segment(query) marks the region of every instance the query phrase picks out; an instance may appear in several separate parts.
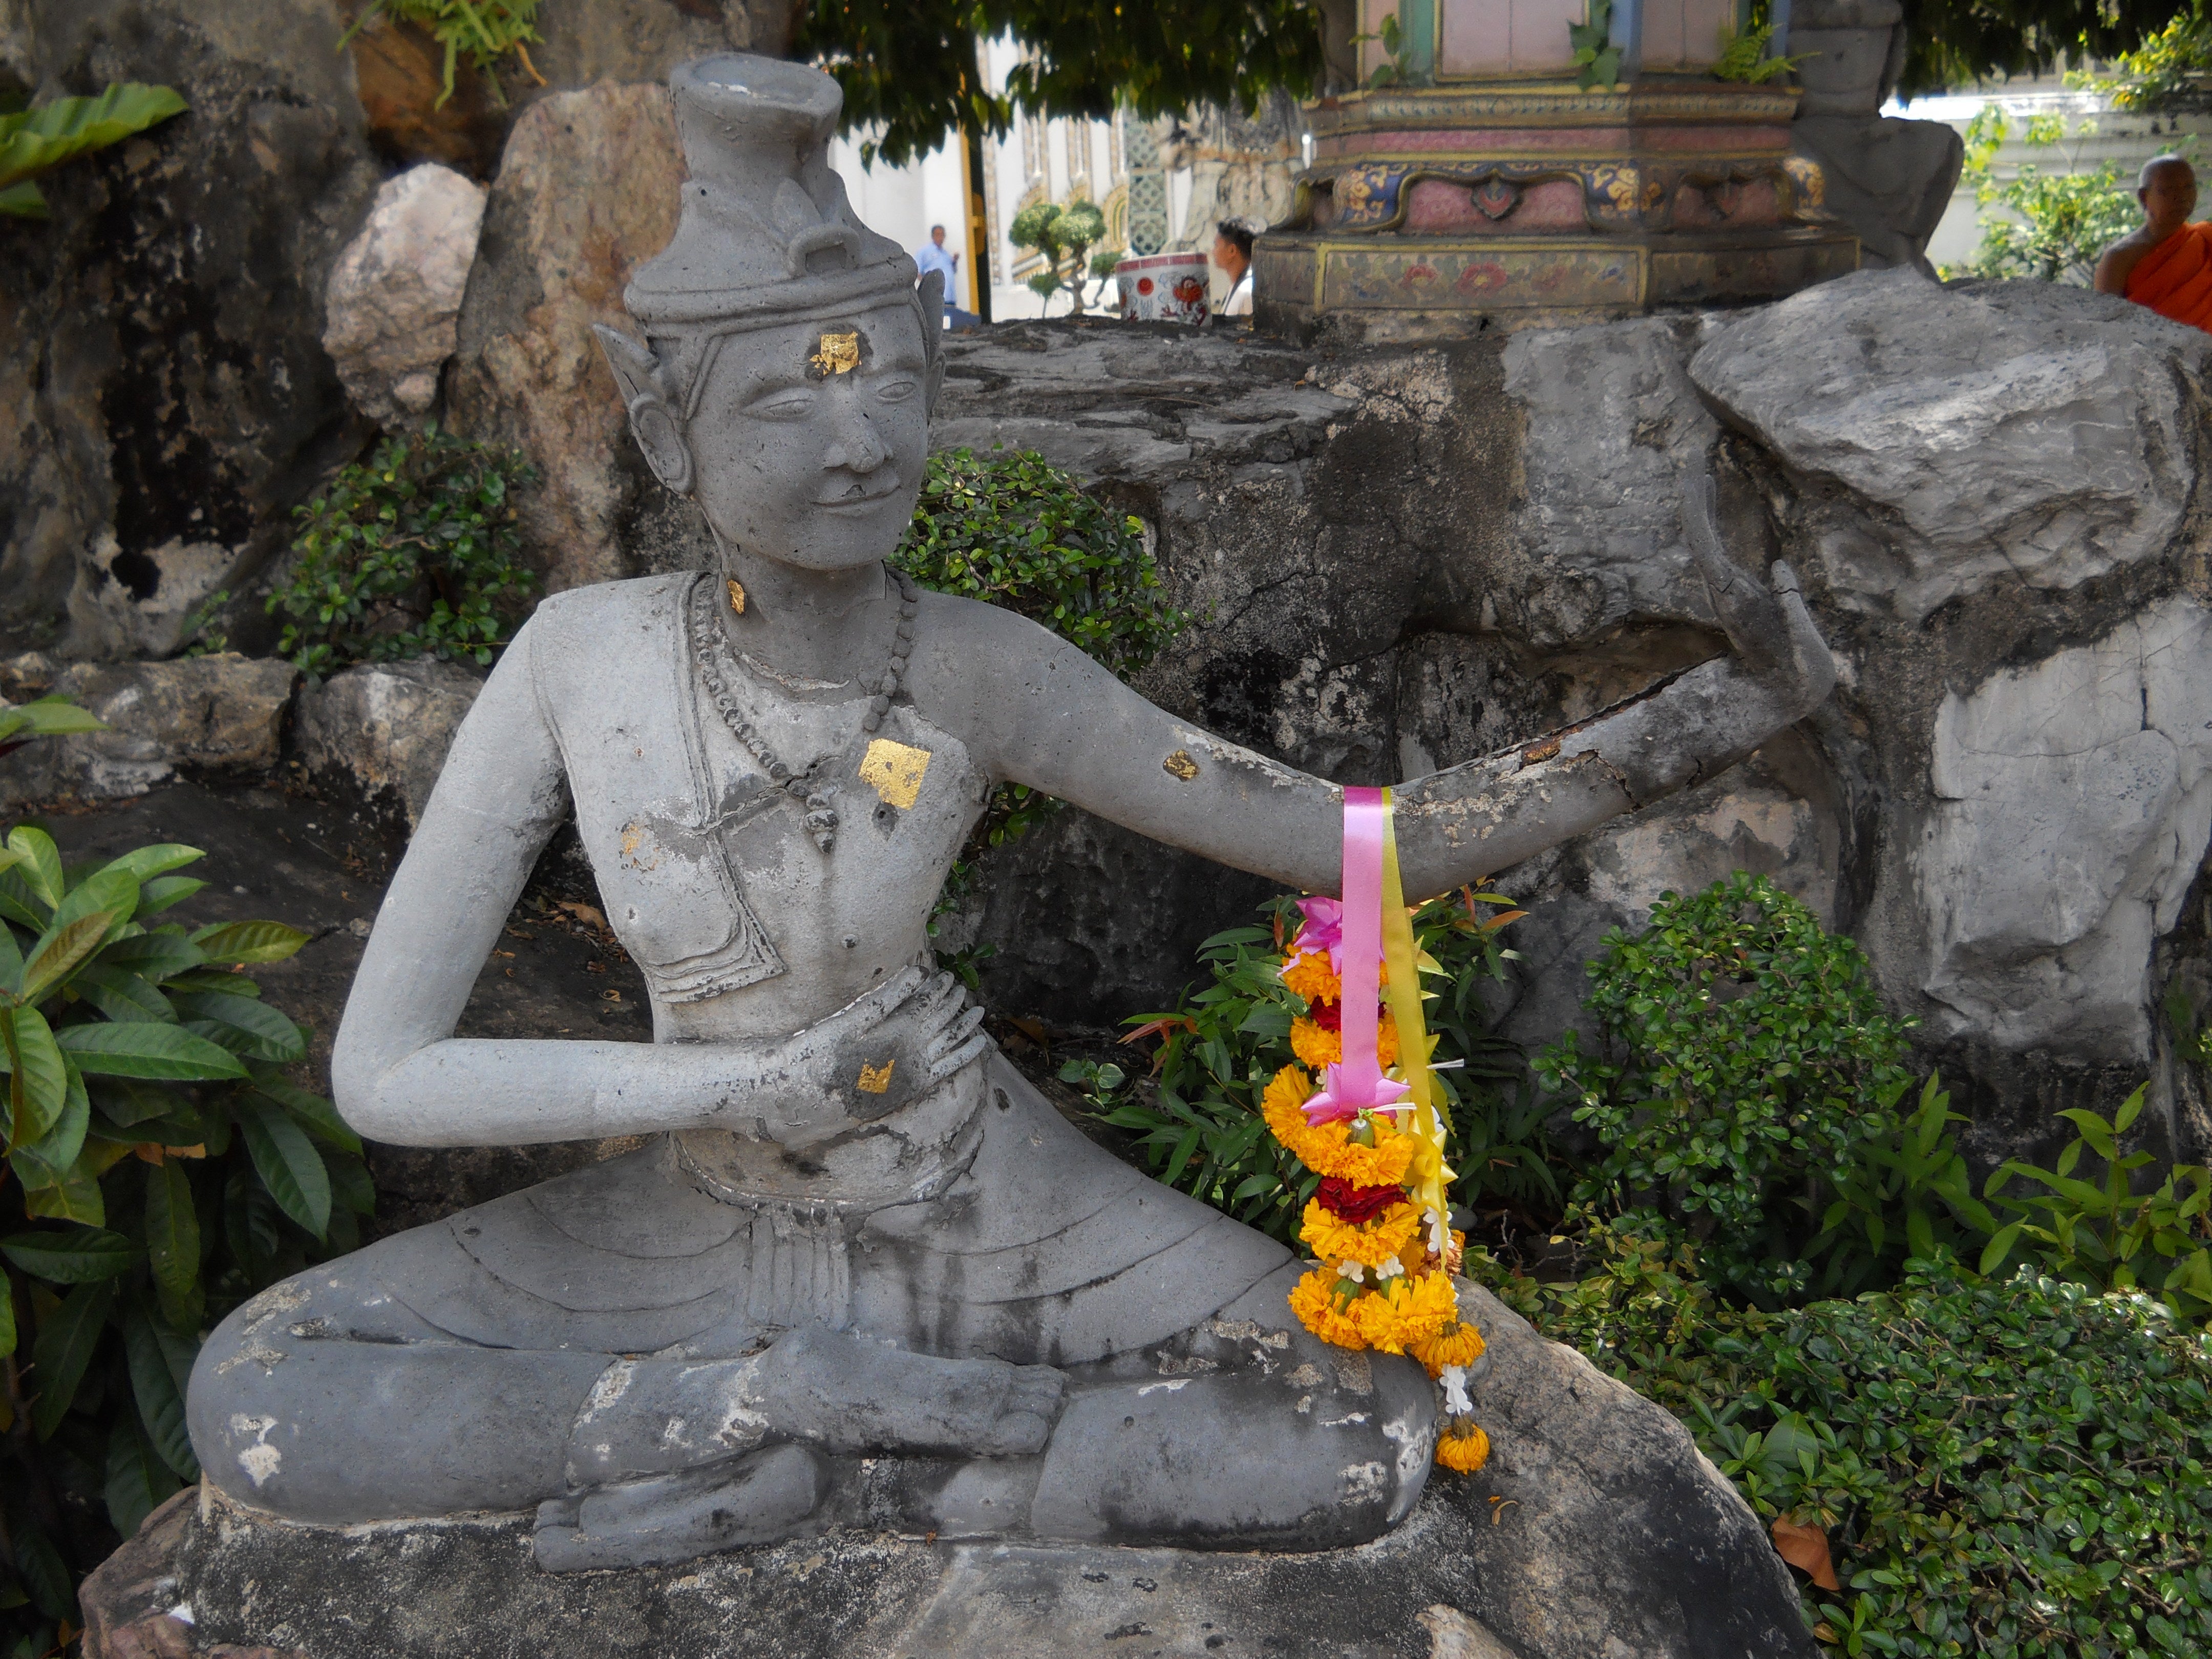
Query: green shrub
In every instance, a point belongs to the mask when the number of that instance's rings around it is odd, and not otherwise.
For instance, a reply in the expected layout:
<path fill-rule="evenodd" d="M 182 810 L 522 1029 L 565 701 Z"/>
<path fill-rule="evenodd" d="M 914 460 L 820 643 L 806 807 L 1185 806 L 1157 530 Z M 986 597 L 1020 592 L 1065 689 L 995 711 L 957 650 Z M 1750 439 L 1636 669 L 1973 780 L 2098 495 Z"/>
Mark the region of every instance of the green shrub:
<path fill-rule="evenodd" d="M 536 576 L 520 562 L 521 539 L 514 495 L 538 477 L 520 453 L 460 440 L 432 425 L 382 441 L 368 462 L 340 468 L 324 492 L 295 512 L 302 526 L 293 549 L 298 557 L 266 608 L 289 615 L 278 649 L 307 673 L 324 677 L 349 664 L 424 656 L 465 657 L 489 665 L 526 613 Z"/>
<path fill-rule="evenodd" d="M 1799 1244 L 1820 1228 L 1818 1210 L 1793 1216 L 1782 1200 L 1813 1182 L 1832 1194 L 1846 1187 L 1867 1142 L 1886 1140 L 1896 1131 L 1891 1105 L 1906 1083 L 1904 1028 L 1884 1015 L 1855 942 L 1826 933 L 1808 909 L 1765 878 L 1740 872 L 1691 898 L 1663 894 L 1641 937 L 1609 933 L 1602 956 L 1589 964 L 1599 1049 L 1587 1054 L 1571 1030 L 1537 1058 L 1536 1073 L 1595 1132 L 1605 1154 L 1576 1192 L 1579 1203 L 1619 1209 L 1646 1207 L 1705 1237 L 1704 1259 L 1728 1281 L 1767 1296 L 1802 1292 L 1810 1281 Z"/>
<path fill-rule="evenodd" d="M 465 52 L 472 68 L 483 77 L 495 104 L 504 109 L 507 101 L 497 72 L 501 59 L 512 53 L 538 85 L 545 84 L 529 58 L 526 44 L 541 40 L 533 26 L 541 0 L 371 0 L 340 39 L 341 50 L 375 15 L 418 24 L 444 51 L 442 88 L 435 106 L 441 107 L 453 96 L 459 56 Z"/>
<path fill-rule="evenodd" d="M 1156 1176 L 1287 1243 L 1295 1238 L 1304 1206 L 1318 1184 L 1271 1135 L 1258 1109 L 1267 1082 L 1293 1060 L 1290 1024 L 1308 1007 L 1279 977 L 1285 942 L 1298 925 L 1294 899 L 1285 895 L 1266 905 L 1269 925 L 1231 929 L 1206 940 L 1200 954 L 1212 980 L 1169 1012 L 1131 1017 L 1132 1036 L 1158 1038 L 1151 1081 L 1127 1089 L 1109 1085 L 1090 1062 L 1073 1061 L 1062 1076 L 1087 1088 L 1103 1120 L 1131 1133 Z M 1438 1064 L 1465 1063 L 1435 1074 L 1449 1117 L 1450 1154 L 1460 1176 L 1457 1196 L 1548 1207 L 1558 1197 L 1539 1107 L 1506 1088 L 1522 1070 L 1517 1048 L 1490 1030 L 1477 999 L 1483 978 L 1502 979 L 1506 959 L 1499 932 L 1521 914 L 1498 896 L 1467 890 L 1424 903 L 1414 914 L 1415 936 L 1443 985 L 1425 1010 Z"/>
<path fill-rule="evenodd" d="M 1572 1286 L 1496 1276 L 1495 1287 L 1547 1332 L 1676 1413 L 1762 1516 L 1820 1528 L 1829 1540 L 1843 1591 L 1805 1590 L 1823 1642 L 1849 1654 L 2010 1659 L 2202 1653 L 2212 1647 L 2212 1349 L 2148 1297 L 2096 1292 L 2027 1271 L 2007 1281 L 1979 1279 L 1946 1259 L 1920 1262 L 1898 1289 L 1777 1314 L 1722 1307 L 1696 1279 L 1689 1249 L 1599 1230 L 1603 1269 Z"/>
<path fill-rule="evenodd" d="M 0 1368 L 8 1384 L 0 1410 L 7 1473 L 0 1478 L 0 1638 L 19 1653 L 46 1654 L 76 1610 L 76 1583 L 157 1504 L 199 1474 L 185 1431 L 182 1394 L 208 1325 L 249 1294 L 321 1255 L 353 1248 L 374 1196 L 357 1141 L 326 1101 L 289 1083 L 283 1068 L 305 1056 L 305 1036 L 239 969 L 290 957 L 308 936 L 272 921 L 185 927 L 159 917 L 205 884 L 173 872 L 202 856 L 188 846 L 149 846 L 94 869 L 67 870 L 44 830 L 19 825 L 0 849 L 0 1059 L 8 1072 L 8 1152 L 0 1172 L 0 1208 L 32 1224 L 0 1235 Z"/>
<path fill-rule="evenodd" d="M 1999 148 L 2011 134 L 2010 121 L 2000 106 L 1989 103 L 1970 121 L 1966 134 L 1966 161 L 1961 180 L 1975 191 L 1984 238 L 1974 257 L 1963 270 L 1945 269 L 1944 276 L 2024 277 L 2087 286 L 2104 248 L 2142 222 L 2132 181 L 2110 160 L 2088 171 L 2076 170 L 2077 154 L 2061 149 L 2069 135 L 2063 115 L 2031 117 L 2021 136 L 2027 146 L 2052 152 L 2063 170 L 2051 173 L 2035 162 L 2022 163 L 2014 179 L 2001 180 L 1994 169 Z M 2071 136 L 2078 140 L 2096 134 L 2094 120 L 2077 122 Z"/>
<path fill-rule="evenodd" d="M 1070 296 L 1073 313 L 1085 310 L 1086 280 L 1109 276 L 1117 260 L 1112 253 L 1103 253 L 1085 263 L 1090 248 L 1105 237 L 1106 225 L 1103 212 L 1092 203 L 1079 198 L 1063 205 L 1044 201 L 1032 203 L 1017 214 L 1008 231 L 1009 240 L 1018 248 L 1035 249 L 1046 260 L 1042 269 L 1026 278 L 1026 285 L 1048 302 L 1063 291 Z"/>
<path fill-rule="evenodd" d="M 171 88 L 125 82 L 109 85 L 96 97 L 60 98 L 30 109 L 0 113 L 0 216 L 46 219 L 50 210 L 36 179 L 74 156 L 106 148 L 187 111 L 185 100 Z"/>

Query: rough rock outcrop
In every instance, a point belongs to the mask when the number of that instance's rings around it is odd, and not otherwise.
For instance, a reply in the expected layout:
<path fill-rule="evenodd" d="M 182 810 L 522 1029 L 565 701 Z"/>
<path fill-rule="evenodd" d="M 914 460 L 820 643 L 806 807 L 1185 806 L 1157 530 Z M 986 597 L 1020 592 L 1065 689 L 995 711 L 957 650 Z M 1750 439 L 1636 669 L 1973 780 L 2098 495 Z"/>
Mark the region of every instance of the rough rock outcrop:
<path fill-rule="evenodd" d="M 539 99 L 516 121 L 487 210 L 479 255 L 461 313 L 459 352 L 448 380 L 453 424 L 468 436 L 520 446 L 539 468 L 543 481 L 522 499 L 526 536 L 551 591 L 639 573 L 624 550 L 626 521 L 641 513 L 668 514 L 657 486 L 647 502 L 648 478 L 628 438 L 623 405 L 590 327 L 597 322 L 629 327 L 620 298 L 635 267 L 661 250 L 673 233 L 683 167 L 665 85 L 609 83 Z"/>
<path fill-rule="evenodd" d="M 265 774 L 278 763 L 283 723 L 299 672 L 289 663 L 223 653 L 170 662 L 62 665 L 35 654 L 0 662 L 0 695 L 16 702 L 51 693 L 63 695 L 106 721 L 109 730 L 35 740 L 14 753 L 0 769 L 0 811 L 32 802 L 115 800 L 143 793 L 189 769 Z"/>
<path fill-rule="evenodd" d="M 387 427 L 411 423 L 429 412 L 438 396 L 440 370 L 456 346 L 458 315 L 477 246 L 486 191 L 450 168 L 434 163 L 411 168 L 380 185 L 365 225 L 337 260 L 327 289 L 325 343 L 355 404 L 373 421 Z"/>
<path fill-rule="evenodd" d="M 176 85 L 191 109 L 123 145 L 72 161 L 48 181 L 51 222 L 14 221 L 0 246 L 0 627 L 22 645 L 52 645 L 66 599 L 67 649 L 77 655 L 155 654 L 174 649 L 184 617 L 209 591 L 236 583 L 289 540 L 290 507 L 360 440 L 321 340 L 321 298 L 331 263 L 379 182 L 327 6 L 316 0 L 239 0 L 216 7 L 177 0 L 84 0 L 31 9 L 22 36 L 25 76 L 41 98 L 129 80 Z"/>
<path fill-rule="evenodd" d="M 2212 1113 L 2151 1015 L 2172 978 L 2212 1002 L 2212 949 L 2188 899 L 2208 839 L 2189 702 L 2151 662 L 2193 660 L 2199 605 L 2212 603 L 2206 514 L 2195 484 L 2208 430 L 2205 338 L 2103 295 L 2031 283 L 1941 286 L 1896 271 L 1858 274 L 1765 308 L 1516 334 L 1505 341 L 1336 354 L 1119 325 L 1030 325 L 953 342 L 939 442 L 1036 447 L 1151 526 L 1175 600 L 1197 618 L 1139 683 L 1181 715 L 1342 781 L 1375 783 L 1462 761 L 1592 713 L 1723 647 L 1682 557 L 1678 495 L 1686 479 L 1715 477 L 1725 540 L 1747 563 L 1790 556 L 1838 655 L 1845 682 L 1829 706 L 1736 769 L 1492 879 L 1531 911 L 1511 937 L 1522 957 L 1492 1010 L 1510 1036 L 1534 1045 L 1577 1018 L 1589 958 L 1611 927 L 1640 924 L 1662 891 L 1698 890 L 1735 867 L 1769 873 L 1866 946 L 1885 994 L 1977 1121 L 1967 1139 L 1976 1158 L 2050 1151 L 2051 1110 L 2116 1101 L 2154 1067 L 2152 1135 L 2181 1157 L 2212 1153 Z M 1262 887 L 1067 812 L 988 857 L 969 908 L 994 1002 L 1062 1024 L 1101 1026 L 1167 1004 L 1199 971 L 1188 946 L 1243 919 Z M 2136 684 L 2076 711 L 2085 675 Z"/>
<path fill-rule="evenodd" d="M 411 830 L 427 804 L 454 733 L 482 688 L 482 676 L 464 664 L 422 659 L 401 662 L 358 665 L 301 691 L 295 713 L 295 746 L 301 763 L 312 777 L 338 781 L 368 803 L 396 806 Z"/>

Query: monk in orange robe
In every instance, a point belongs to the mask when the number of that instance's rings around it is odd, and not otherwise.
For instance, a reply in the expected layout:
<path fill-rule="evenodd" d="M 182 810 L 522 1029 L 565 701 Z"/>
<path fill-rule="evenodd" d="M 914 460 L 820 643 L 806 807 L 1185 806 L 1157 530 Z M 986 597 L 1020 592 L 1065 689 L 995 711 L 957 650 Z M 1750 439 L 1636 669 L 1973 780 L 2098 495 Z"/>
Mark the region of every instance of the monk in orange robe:
<path fill-rule="evenodd" d="M 2153 157 L 2141 170 L 2137 195 L 2146 214 L 2143 226 L 2112 244 L 2103 254 L 2095 270 L 2094 287 L 2100 292 L 2123 295 L 2172 320 L 2212 331 L 2212 223 L 2189 223 L 2197 202 L 2197 186 L 2191 164 L 2178 155 Z"/>

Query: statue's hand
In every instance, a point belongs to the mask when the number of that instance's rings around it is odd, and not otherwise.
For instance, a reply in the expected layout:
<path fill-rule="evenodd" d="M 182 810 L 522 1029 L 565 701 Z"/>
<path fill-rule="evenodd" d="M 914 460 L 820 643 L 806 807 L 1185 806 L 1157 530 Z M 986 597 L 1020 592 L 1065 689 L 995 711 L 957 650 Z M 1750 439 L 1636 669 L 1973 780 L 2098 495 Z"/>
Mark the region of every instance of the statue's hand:
<path fill-rule="evenodd" d="M 818 1045 L 830 1089 L 853 1118 L 866 1121 L 884 1116 L 933 1089 L 988 1051 L 990 1039 L 979 1030 L 985 1011 L 969 1002 L 964 988 L 950 972 L 930 975 L 910 967 L 806 1034 Z"/>
<path fill-rule="evenodd" d="M 1709 473 L 1691 480 L 1684 494 L 1683 522 L 1693 561 L 1705 585 L 1713 609 L 1744 669 L 1796 708 L 1791 719 L 1810 711 L 1826 697 L 1837 680 L 1834 661 L 1808 612 L 1795 574 L 1786 562 L 1776 561 L 1766 582 L 1741 569 L 1721 548 L 1714 517 L 1715 483 Z"/>

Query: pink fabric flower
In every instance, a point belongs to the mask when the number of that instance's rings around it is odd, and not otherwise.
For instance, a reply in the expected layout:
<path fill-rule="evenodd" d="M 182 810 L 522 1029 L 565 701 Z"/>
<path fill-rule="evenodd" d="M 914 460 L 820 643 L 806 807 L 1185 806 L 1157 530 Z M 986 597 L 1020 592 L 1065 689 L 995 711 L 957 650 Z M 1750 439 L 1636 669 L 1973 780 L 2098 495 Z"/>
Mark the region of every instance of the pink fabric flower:
<path fill-rule="evenodd" d="M 1332 1062 L 1324 1068 L 1322 1090 L 1303 1103 L 1302 1109 L 1310 1127 L 1356 1117 L 1363 1110 L 1389 1107 L 1410 1095 L 1410 1085 L 1385 1077 L 1378 1078 L 1374 1085 L 1375 1098 L 1358 1102 L 1351 1099 L 1339 1065 Z"/>
<path fill-rule="evenodd" d="M 1342 975 L 1342 904 L 1340 900 L 1322 896 L 1309 896 L 1297 901 L 1306 920 L 1291 945 L 1291 953 L 1327 951 L 1333 972 Z"/>

